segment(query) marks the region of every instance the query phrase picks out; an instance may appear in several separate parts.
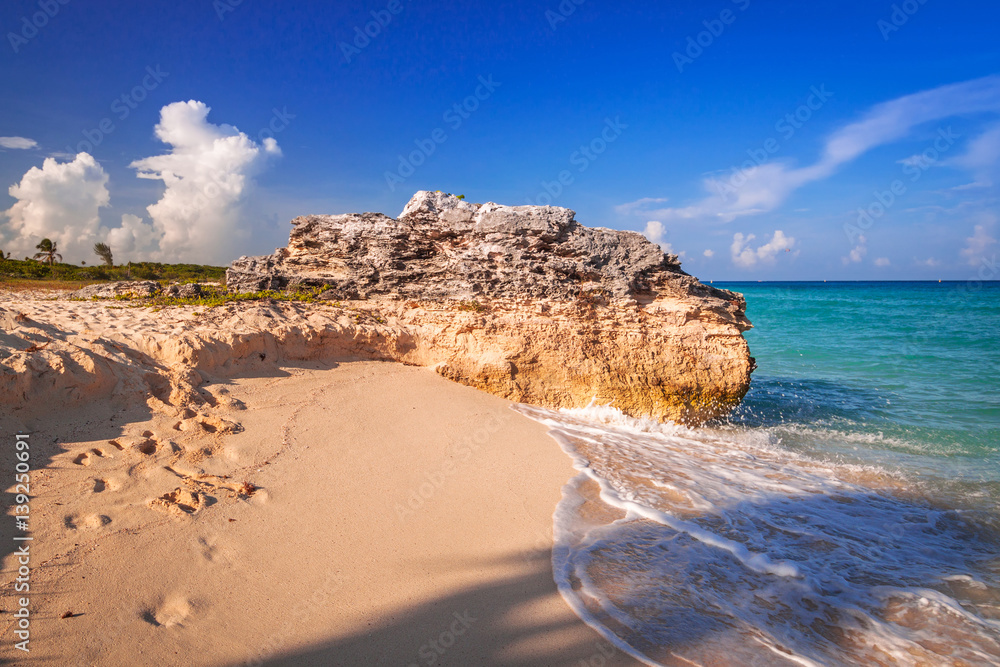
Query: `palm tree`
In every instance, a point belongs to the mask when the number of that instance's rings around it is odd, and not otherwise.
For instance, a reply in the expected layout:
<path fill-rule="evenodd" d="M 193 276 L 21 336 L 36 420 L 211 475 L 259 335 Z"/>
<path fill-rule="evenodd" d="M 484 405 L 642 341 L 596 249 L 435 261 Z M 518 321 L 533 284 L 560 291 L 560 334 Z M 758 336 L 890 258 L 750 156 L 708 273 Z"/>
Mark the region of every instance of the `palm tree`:
<path fill-rule="evenodd" d="M 111 248 L 106 243 L 96 243 L 93 248 L 94 253 L 99 256 L 106 266 L 113 267 L 113 257 Z"/>
<path fill-rule="evenodd" d="M 46 237 L 35 247 L 40 251 L 34 255 L 34 259 L 39 260 L 52 266 L 57 261 L 61 261 L 62 257 L 57 250 L 57 244 Z"/>

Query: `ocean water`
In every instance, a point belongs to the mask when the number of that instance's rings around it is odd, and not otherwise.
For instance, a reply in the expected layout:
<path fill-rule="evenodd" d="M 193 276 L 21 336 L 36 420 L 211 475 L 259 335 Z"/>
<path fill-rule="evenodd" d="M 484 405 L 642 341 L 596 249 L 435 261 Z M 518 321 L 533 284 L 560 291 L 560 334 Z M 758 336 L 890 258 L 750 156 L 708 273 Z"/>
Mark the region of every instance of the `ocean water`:
<path fill-rule="evenodd" d="M 746 335 L 758 365 L 748 397 L 729 419 L 695 429 L 628 418 L 610 406 L 558 411 L 518 406 L 519 411 L 546 424 L 580 472 L 566 486 L 555 514 L 553 568 L 560 591 L 577 613 L 621 649 L 651 665 L 1000 665 L 1000 283 L 735 283 L 720 285 L 744 293 L 755 329 Z"/>

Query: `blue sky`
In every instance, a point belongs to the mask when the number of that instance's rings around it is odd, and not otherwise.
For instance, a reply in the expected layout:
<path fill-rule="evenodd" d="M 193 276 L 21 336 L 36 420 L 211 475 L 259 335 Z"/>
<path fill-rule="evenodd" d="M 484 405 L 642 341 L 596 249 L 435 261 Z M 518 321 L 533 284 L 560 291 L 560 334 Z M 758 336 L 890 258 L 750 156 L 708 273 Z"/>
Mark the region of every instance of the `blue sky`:
<path fill-rule="evenodd" d="M 682 256 L 685 269 L 704 279 L 998 279 L 1000 156 L 1000 6 L 993 2 L 950 1 L 802 3 L 755 0 L 648 3 L 638 8 L 589 0 L 485 3 L 381 1 L 344 4 L 224 0 L 143 3 L 15 0 L 0 8 L 0 73 L 6 89 L 0 113 L 0 174 L 5 186 L 0 195 L 0 247 L 21 257 L 43 234 L 57 239 L 67 261 L 95 260 L 89 250 L 95 241 L 110 241 L 117 258 L 225 263 L 241 254 L 265 254 L 287 242 L 288 221 L 296 215 L 374 210 L 397 215 L 415 190 L 438 189 L 505 204 L 549 203 L 574 209 L 583 224 L 642 231 Z"/>

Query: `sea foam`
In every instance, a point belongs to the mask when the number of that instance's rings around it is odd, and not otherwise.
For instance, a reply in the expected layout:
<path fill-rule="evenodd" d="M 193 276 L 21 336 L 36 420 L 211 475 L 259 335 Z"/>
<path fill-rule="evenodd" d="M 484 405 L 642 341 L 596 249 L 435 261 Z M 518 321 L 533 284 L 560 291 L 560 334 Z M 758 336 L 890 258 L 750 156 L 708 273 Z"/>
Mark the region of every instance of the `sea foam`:
<path fill-rule="evenodd" d="M 566 485 L 554 518 L 553 572 L 560 592 L 577 614 L 622 650 L 648 665 L 735 664 L 747 665 L 930 664 L 1000 664 L 1000 545 L 991 508 L 957 508 L 930 496 L 899 476 L 876 468 L 818 460 L 785 449 L 767 429 L 691 428 L 630 418 L 607 406 L 555 411 L 520 405 L 517 411 L 546 425 L 580 472 Z"/>

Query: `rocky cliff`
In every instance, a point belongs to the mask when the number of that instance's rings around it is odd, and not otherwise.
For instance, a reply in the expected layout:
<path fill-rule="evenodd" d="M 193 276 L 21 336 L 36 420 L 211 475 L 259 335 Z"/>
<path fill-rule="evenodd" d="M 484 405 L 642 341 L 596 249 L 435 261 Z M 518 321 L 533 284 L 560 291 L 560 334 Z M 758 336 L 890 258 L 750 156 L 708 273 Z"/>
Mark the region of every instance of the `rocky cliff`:
<path fill-rule="evenodd" d="M 584 227 L 567 208 L 470 204 L 444 193 L 417 192 L 398 219 L 372 213 L 295 218 L 288 246 L 266 257 L 239 258 L 227 272 L 227 286 L 238 293 L 300 286 L 325 287 L 324 298 L 362 303 L 356 307 L 391 325 L 393 344 L 370 355 L 434 367 L 444 376 L 512 400 L 554 407 L 581 407 L 595 398 L 633 415 L 697 423 L 726 414 L 746 394 L 754 364 L 741 333 L 750 328 L 742 295 L 702 284 L 681 270 L 678 260 L 638 233 Z"/>

